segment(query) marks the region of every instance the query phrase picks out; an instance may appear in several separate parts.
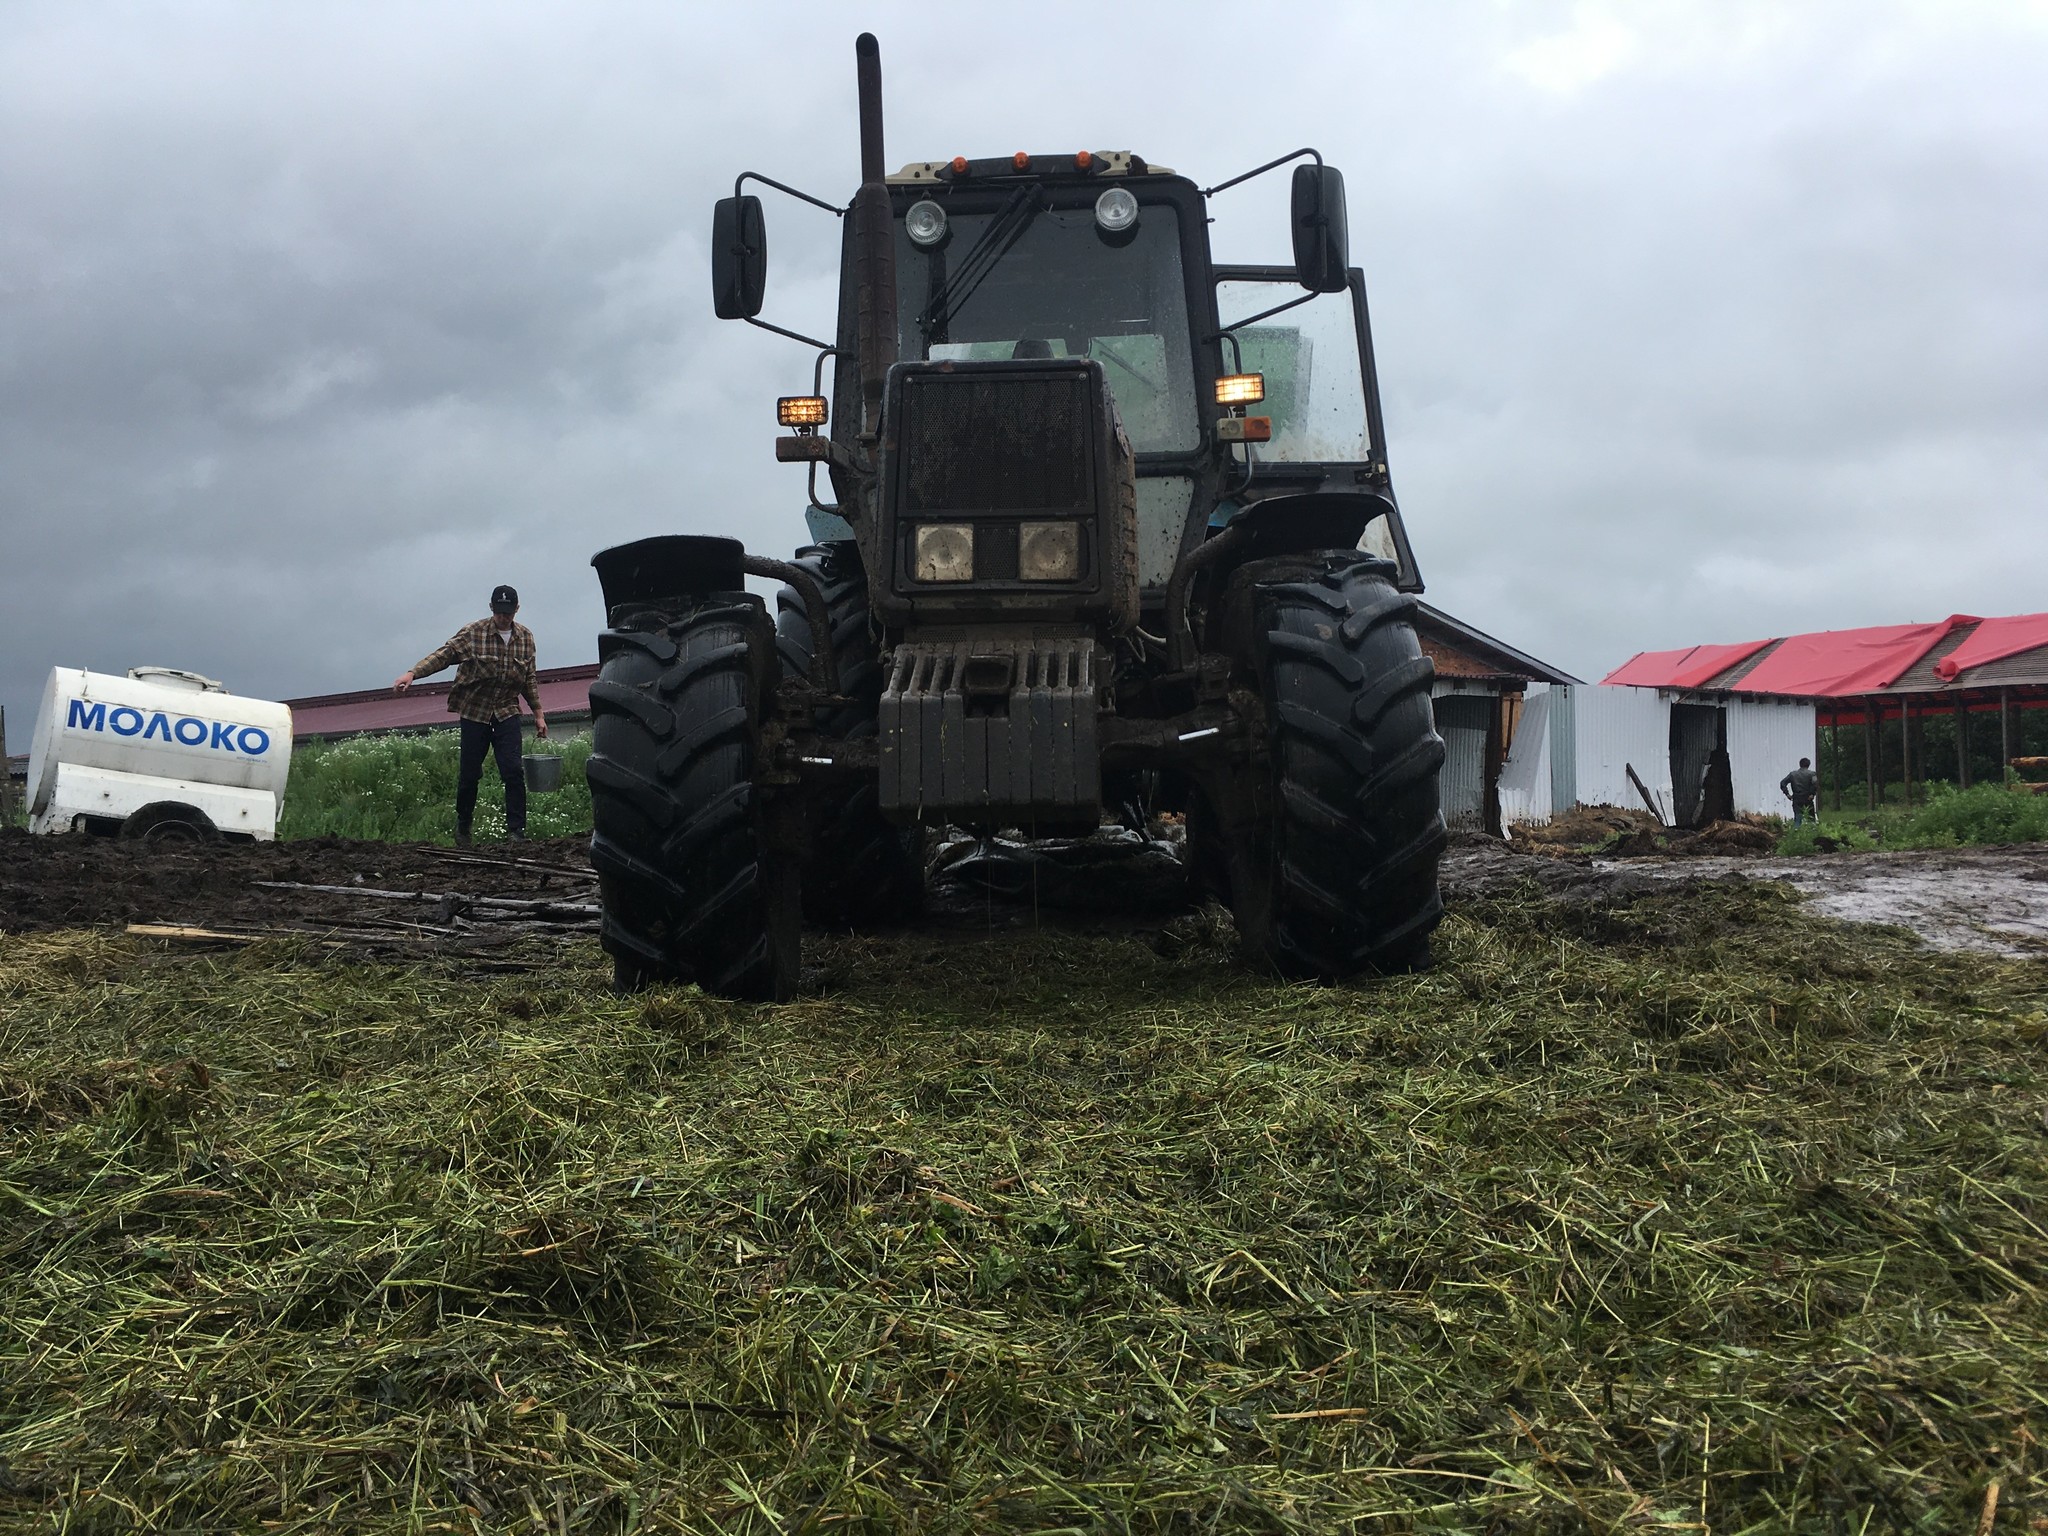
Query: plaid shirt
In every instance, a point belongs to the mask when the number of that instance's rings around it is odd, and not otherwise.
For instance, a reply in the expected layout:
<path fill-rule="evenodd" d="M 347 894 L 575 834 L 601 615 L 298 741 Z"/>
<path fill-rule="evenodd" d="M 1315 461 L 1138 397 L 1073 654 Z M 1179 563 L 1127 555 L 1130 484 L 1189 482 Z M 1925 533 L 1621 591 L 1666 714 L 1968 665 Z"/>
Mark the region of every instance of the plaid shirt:
<path fill-rule="evenodd" d="M 415 678 L 428 676 L 452 664 L 459 666 L 456 681 L 449 694 L 447 708 L 464 719 L 490 724 L 518 712 L 518 700 L 523 696 L 537 715 L 541 713 L 536 674 L 537 649 L 530 629 L 513 622 L 511 643 L 499 639 L 499 622 L 494 616 L 466 626 L 410 670 Z"/>

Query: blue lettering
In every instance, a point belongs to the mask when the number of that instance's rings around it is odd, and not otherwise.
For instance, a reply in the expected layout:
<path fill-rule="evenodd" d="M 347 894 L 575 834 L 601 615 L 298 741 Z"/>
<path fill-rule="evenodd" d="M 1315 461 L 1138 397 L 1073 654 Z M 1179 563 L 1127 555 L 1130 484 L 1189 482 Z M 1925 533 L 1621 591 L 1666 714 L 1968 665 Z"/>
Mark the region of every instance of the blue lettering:
<path fill-rule="evenodd" d="M 109 718 L 109 724 L 115 734 L 126 737 L 136 736 L 143 728 L 143 717 L 139 711 L 130 706 L 121 706 L 114 709 Z"/>
<path fill-rule="evenodd" d="M 107 706 L 103 703 L 94 703 L 88 708 L 85 700 L 74 698 L 69 703 L 66 725 L 68 729 L 86 729 L 103 732 L 106 728 Z"/>
<path fill-rule="evenodd" d="M 241 751 L 249 755 L 261 755 L 267 751 L 270 744 L 270 738 L 264 730 L 252 726 L 241 728 L 237 733 L 237 743 Z"/>
<path fill-rule="evenodd" d="M 173 728 L 176 739 L 180 744 L 191 746 L 204 746 L 207 740 L 207 727 L 204 721 L 191 717 L 181 717 Z M 194 734 L 186 734 L 189 726 Z"/>
<path fill-rule="evenodd" d="M 165 712 L 158 711 L 151 716 L 148 725 L 142 734 L 145 740 L 160 735 L 168 744 L 172 739 L 171 729 Z"/>
<path fill-rule="evenodd" d="M 232 737 L 234 728 L 231 723 L 215 722 L 211 727 L 210 747 L 231 752 L 235 750 Z"/>

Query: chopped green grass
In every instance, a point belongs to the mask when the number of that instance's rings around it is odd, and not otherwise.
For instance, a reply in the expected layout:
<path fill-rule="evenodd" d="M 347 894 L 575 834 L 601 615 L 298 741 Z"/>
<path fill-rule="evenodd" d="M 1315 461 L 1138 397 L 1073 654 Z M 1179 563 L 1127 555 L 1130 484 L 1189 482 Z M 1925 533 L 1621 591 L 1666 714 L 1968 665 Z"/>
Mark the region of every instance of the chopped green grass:
<path fill-rule="evenodd" d="M 325 835 L 369 840 L 452 843 L 455 829 L 454 804 L 458 774 L 459 736 L 452 730 L 358 737 L 301 746 L 294 751 L 278 832 L 286 840 Z M 588 833 L 592 824 L 589 792 L 583 769 L 591 745 L 587 736 L 558 741 L 526 741 L 524 752 L 559 755 L 565 760 L 561 789 L 528 797 L 528 834 L 540 838 Z M 494 763 L 486 761 L 473 830 L 485 842 L 502 838 L 505 831 L 503 790 Z"/>
<path fill-rule="evenodd" d="M 783 1008 L 728 1005 L 685 988 L 615 999 L 594 945 L 514 974 L 332 963 L 284 946 L 170 957 L 103 933 L 0 940 L 0 1518 L 10 1529 L 689 1531 L 1971 1530 L 1996 1479 L 2001 1530 L 2042 1515 L 2048 1392 L 2048 974 L 2039 963 L 1923 951 L 1906 934 L 1815 920 L 1774 886 L 1690 887 L 1604 911 L 1519 897 L 1454 912 L 1432 972 L 1349 988 L 1282 986 L 1238 967 L 1213 916 L 1143 939 L 1044 935 L 819 940 L 810 996 Z"/>

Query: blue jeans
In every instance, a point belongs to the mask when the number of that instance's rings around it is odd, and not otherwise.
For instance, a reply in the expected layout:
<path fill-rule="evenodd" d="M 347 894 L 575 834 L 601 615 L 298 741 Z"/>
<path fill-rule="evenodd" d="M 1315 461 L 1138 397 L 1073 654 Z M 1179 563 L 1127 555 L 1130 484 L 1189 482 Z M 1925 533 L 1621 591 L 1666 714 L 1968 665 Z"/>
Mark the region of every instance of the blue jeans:
<path fill-rule="evenodd" d="M 1811 801 L 1793 800 L 1794 813 L 1793 822 L 1794 826 L 1800 825 L 1803 821 L 1812 823 L 1817 826 L 1818 822 L 1816 802 Z"/>
<path fill-rule="evenodd" d="M 470 832 L 485 755 L 493 754 L 505 791 L 507 833 L 523 834 L 526 822 L 526 791 L 522 753 L 523 734 L 521 716 L 514 714 L 490 724 L 464 719 L 460 721 L 459 772 L 455 811 L 458 831 L 466 836 Z"/>

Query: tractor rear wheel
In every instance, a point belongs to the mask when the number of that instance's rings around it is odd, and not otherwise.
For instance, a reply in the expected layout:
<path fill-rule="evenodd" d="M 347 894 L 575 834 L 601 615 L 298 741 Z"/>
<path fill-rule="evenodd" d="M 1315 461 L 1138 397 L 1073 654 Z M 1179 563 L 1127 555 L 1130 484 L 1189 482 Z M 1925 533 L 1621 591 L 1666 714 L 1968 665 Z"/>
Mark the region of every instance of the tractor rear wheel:
<path fill-rule="evenodd" d="M 1437 870 L 1447 839 L 1437 788 L 1445 751 L 1432 717 L 1433 663 L 1422 653 L 1412 622 L 1414 599 L 1395 590 L 1391 565 L 1358 552 L 1336 551 L 1287 562 L 1285 569 L 1256 572 L 1249 586 L 1251 652 L 1268 717 L 1265 811 L 1253 832 L 1244 879 L 1233 879 L 1233 903 L 1245 941 L 1285 975 L 1326 979 L 1417 968 L 1428 963 L 1428 938 L 1442 918 Z"/>
<path fill-rule="evenodd" d="M 762 601 L 744 593 L 711 594 L 682 613 L 638 619 L 635 628 L 610 630 L 600 638 L 601 673 L 592 686 L 593 746 L 586 768 L 593 809 L 592 861 L 600 876 L 603 945 L 614 957 L 616 986 L 625 991 L 668 978 L 694 979 L 706 991 L 734 998 L 782 1001 L 794 996 L 802 941 L 793 840 L 783 835 L 786 816 L 755 781 L 761 729 L 773 678 L 772 634 Z"/>
<path fill-rule="evenodd" d="M 859 781 L 825 788 L 812 797 L 802 870 L 803 913 L 820 926 L 848 927 L 900 921 L 916 915 L 925 901 L 923 828 L 898 828 L 882 817 L 875 783 Z M 876 735 L 883 680 L 876 643 L 871 634 L 866 575 L 855 543 L 837 542 L 802 548 L 793 560 L 817 580 L 825 597 L 841 695 L 849 702 L 820 714 L 819 729 L 829 739 L 858 740 Z M 813 654 L 813 634 L 800 596 L 786 586 L 779 594 L 776 642 L 785 678 L 807 678 Z"/>

